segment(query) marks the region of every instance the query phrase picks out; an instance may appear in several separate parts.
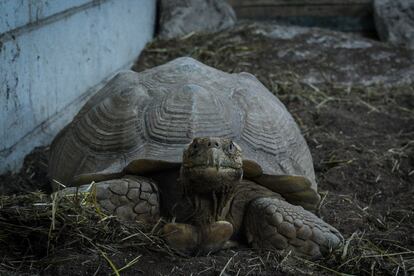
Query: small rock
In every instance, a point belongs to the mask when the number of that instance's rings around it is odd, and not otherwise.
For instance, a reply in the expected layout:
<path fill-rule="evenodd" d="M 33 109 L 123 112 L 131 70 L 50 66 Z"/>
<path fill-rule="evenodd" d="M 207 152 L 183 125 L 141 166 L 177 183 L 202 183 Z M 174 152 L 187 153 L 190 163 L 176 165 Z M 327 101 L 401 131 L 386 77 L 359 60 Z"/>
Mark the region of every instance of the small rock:
<path fill-rule="evenodd" d="M 389 42 L 394 45 L 406 47 L 414 50 L 414 1 L 410 0 L 374 0 L 374 15 L 377 32 L 381 40 Z"/>
<path fill-rule="evenodd" d="M 168 39 L 172 38 L 181 37 L 192 32 L 216 32 L 233 26 L 236 21 L 235 13 L 230 5 L 223 0 L 160 0 L 160 31 L 159 36 L 164 39 Z"/>

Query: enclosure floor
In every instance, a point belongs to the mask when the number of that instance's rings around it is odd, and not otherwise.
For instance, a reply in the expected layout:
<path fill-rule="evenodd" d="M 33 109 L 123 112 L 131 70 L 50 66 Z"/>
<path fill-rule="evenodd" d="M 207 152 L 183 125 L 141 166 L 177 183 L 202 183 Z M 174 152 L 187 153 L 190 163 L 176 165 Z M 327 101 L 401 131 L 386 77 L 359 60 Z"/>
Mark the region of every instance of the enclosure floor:
<path fill-rule="evenodd" d="M 143 239 L 141 248 L 121 241 L 115 246 L 113 240 L 105 246 L 104 241 L 99 241 L 93 246 L 87 242 L 71 245 L 55 245 L 56 251 L 49 246 L 48 256 L 44 245 L 37 249 L 38 243 L 30 240 L 31 236 L 26 237 L 31 245 L 21 252 L 11 252 L 14 240 L 4 238 L 0 229 L 0 272 L 39 273 L 50 275 L 105 275 L 114 272 L 114 267 L 121 268 L 136 258 L 136 262 L 122 271 L 122 275 L 305 275 L 313 273 L 317 275 L 342 273 L 362 275 L 409 275 L 414 269 L 414 90 L 409 85 L 389 88 L 377 87 L 342 87 L 333 83 L 309 86 L 303 83 L 286 69 L 283 79 L 275 79 L 272 64 L 275 58 L 266 38 L 246 32 L 241 31 L 237 34 L 207 35 L 194 35 L 186 39 L 167 41 L 156 41 L 146 47 L 134 69 L 140 71 L 166 62 L 180 56 L 191 56 L 207 64 L 228 72 L 248 71 L 259 78 L 287 107 L 298 123 L 310 147 L 314 161 L 320 193 L 323 199 L 318 213 L 326 221 L 341 231 L 346 239 L 346 247 L 325 259 L 317 261 L 307 261 L 287 252 L 259 252 L 243 247 L 222 251 L 211 256 L 191 257 L 180 256 L 163 249 L 157 242 Z M 36 151 L 26 159 L 25 166 L 19 174 L 0 175 L 0 187 L 9 192 L 28 192 L 35 187 L 45 190 L 47 186 L 47 147 Z M 0 228 L 5 219 L 0 206 Z"/>

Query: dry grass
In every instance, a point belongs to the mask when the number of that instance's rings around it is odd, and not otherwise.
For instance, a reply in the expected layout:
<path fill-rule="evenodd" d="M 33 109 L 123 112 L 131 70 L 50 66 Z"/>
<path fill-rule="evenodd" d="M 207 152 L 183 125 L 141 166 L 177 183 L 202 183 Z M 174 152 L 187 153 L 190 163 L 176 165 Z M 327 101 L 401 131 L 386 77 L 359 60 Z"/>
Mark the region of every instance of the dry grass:
<path fill-rule="evenodd" d="M 121 252 L 127 248 L 144 248 L 168 258 L 181 258 L 187 261 L 192 259 L 176 255 L 163 241 L 156 229 L 136 223 L 127 225 L 119 223 L 115 217 L 103 214 L 90 195 L 80 195 L 73 197 L 50 197 L 40 192 L 19 196 L 1 196 L 0 201 L 0 240 L 4 256 L 0 264 L 0 272 L 21 271 L 32 271 L 77 260 L 76 256 L 65 254 L 70 251 L 78 254 L 97 255 L 103 258 L 114 275 L 120 275 L 132 268 L 141 260 L 143 254 L 139 254 L 133 258 L 125 260 L 121 267 L 111 260 L 110 255 L 117 252 Z M 196 257 L 194 261 L 199 269 L 194 275 L 208 275 L 219 272 L 218 275 L 254 275 L 276 273 L 296 275 L 313 273 L 343 275 L 410 275 L 414 268 L 414 251 L 392 240 L 371 238 L 369 233 L 354 232 L 346 239 L 345 246 L 326 259 L 318 261 L 311 261 L 296 256 L 290 252 L 255 251 L 244 249 L 234 251 L 228 250 L 216 257 Z M 347 199 L 362 216 L 371 216 L 349 198 Z M 173 267 L 170 274 L 182 272 L 179 267 Z"/>
<path fill-rule="evenodd" d="M 147 248 L 152 251 L 158 251 L 168 255 L 174 254 L 156 233 L 158 229 L 153 226 L 144 225 L 140 223 L 129 224 L 121 223 L 113 216 L 104 214 L 96 203 L 93 193 L 79 193 L 74 196 L 59 196 L 55 194 L 49 195 L 39 192 L 34 192 L 25 195 L 0 197 L 0 234 L 1 252 L 4 256 L 0 264 L 0 270 L 22 271 L 32 268 L 38 268 L 70 261 L 71 257 L 67 256 L 66 252 L 75 252 L 75 254 L 92 254 L 102 256 L 110 266 L 114 273 L 118 274 L 132 266 L 139 260 L 140 255 L 126 262 L 123 267 L 117 267 L 107 255 L 128 247 L 133 248 Z"/>

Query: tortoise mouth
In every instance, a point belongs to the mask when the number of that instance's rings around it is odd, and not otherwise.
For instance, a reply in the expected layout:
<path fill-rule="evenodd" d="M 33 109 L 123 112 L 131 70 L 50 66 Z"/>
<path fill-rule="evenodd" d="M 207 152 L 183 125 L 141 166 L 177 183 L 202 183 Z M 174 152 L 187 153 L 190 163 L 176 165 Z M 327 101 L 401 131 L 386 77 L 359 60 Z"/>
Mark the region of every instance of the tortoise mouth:
<path fill-rule="evenodd" d="M 190 164 L 192 165 L 187 164 L 183 164 L 183 167 L 186 169 L 193 170 L 211 170 L 213 169 L 218 171 L 221 170 L 238 170 L 242 168 L 242 166 L 233 165 L 229 165 L 217 164 L 218 165 L 212 164 Z"/>
<path fill-rule="evenodd" d="M 236 182 L 241 181 L 243 174 L 242 168 L 237 168 L 221 166 L 216 167 L 203 165 L 198 166 L 186 167 L 182 167 L 180 177 L 185 185 L 188 192 L 192 193 L 197 194 L 209 193 L 213 191 L 222 191 L 234 186 Z"/>
<path fill-rule="evenodd" d="M 219 182 L 224 179 L 231 180 L 237 180 L 242 173 L 242 169 L 238 168 L 222 166 L 211 166 L 199 165 L 201 166 L 185 167 L 183 168 L 183 172 L 189 177 L 195 180 L 195 178 L 200 178 L 200 180 L 205 178 L 209 178 L 210 180 L 209 182 L 215 179 Z"/>

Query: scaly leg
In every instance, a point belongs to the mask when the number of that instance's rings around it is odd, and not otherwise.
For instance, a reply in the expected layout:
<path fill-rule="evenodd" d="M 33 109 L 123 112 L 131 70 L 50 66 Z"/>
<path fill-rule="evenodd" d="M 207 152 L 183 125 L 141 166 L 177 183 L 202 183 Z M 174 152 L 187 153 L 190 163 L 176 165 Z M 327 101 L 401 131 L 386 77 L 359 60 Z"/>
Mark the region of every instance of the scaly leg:
<path fill-rule="evenodd" d="M 103 210 L 118 217 L 122 221 L 142 221 L 148 223 L 155 223 L 159 218 L 159 196 L 156 184 L 148 178 L 131 175 L 127 175 L 121 178 L 103 181 L 102 182 L 94 183 L 94 187 L 90 185 L 85 185 L 81 186 L 77 189 L 76 187 L 70 187 L 58 192 L 61 195 L 70 195 L 76 193 L 76 191 L 83 192 L 89 192 L 95 189 L 97 202 Z"/>
<path fill-rule="evenodd" d="M 343 238 L 339 232 L 333 227 L 323 221 L 315 215 L 299 206 L 292 205 L 282 199 L 273 197 L 264 197 L 253 200 L 248 206 L 244 224 L 247 240 L 253 247 L 260 248 L 267 248 L 272 247 L 280 250 L 285 249 L 292 249 L 300 255 L 304 255 L 311 258 L 317 258 L 340 246 L 343 242 Z"/>

